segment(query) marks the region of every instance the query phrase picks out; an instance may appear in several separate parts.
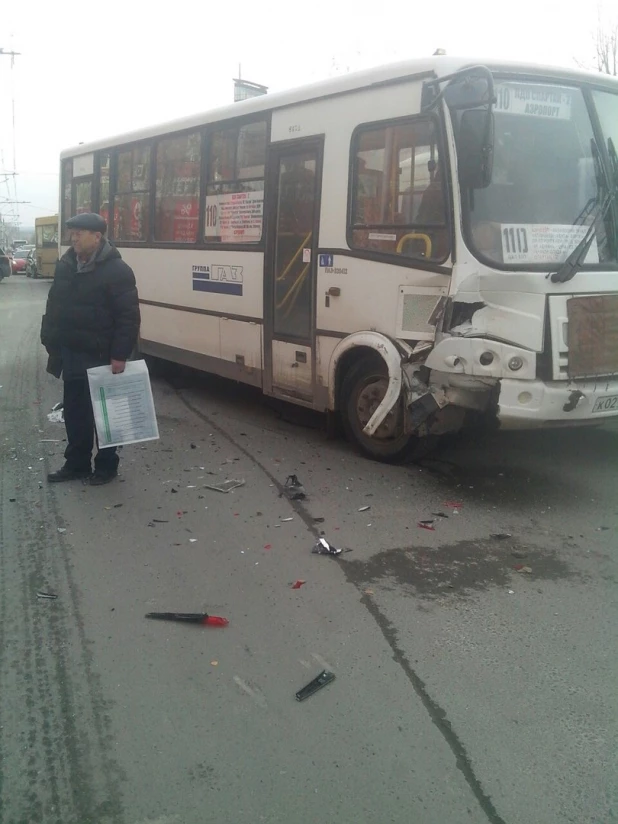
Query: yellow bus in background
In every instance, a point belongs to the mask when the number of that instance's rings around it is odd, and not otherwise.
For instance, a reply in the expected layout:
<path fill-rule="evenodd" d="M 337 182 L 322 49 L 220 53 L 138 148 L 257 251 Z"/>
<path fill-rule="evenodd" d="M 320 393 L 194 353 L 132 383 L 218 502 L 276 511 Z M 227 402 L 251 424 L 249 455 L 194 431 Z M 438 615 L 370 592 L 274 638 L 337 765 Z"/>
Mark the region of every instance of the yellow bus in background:
<path fill-rule="evenodd" d="M 43 277 L 50 278 L 54 276 L 55 266 L 58 259 L 58 214 L 53 216 L 41 217 L 35 219 L 36 248 L 34 261 L 29 268 L 29 275 L 34 278 Z"/>

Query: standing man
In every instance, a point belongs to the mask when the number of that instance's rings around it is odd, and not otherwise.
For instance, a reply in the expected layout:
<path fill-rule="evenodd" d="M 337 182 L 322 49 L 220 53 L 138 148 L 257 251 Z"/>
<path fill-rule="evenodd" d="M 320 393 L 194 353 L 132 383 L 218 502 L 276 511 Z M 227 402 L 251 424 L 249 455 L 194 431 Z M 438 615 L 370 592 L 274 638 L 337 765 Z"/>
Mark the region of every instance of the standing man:
<path fill-rule="evenodd" d="M 88 478 L 91 485 L 105 484 L 116 478 L 119 460 L 115 447 L 99 449 L 95 457 L 93 475 L 91 464 L 94 439 L 94 421 L 86 370 L 93 367 L 110 364 L 113 374 L 122 373 L 137 341 L 140 321 L 139 301 L 134 274 L 105 236 L 107 224 L 99 214 L 87 213 L 70 218 L 65 225 L 70 231 L 71 247 L 57 263 L 53 283 L 49 293 L 41 330 L 41 341 L 49 355 L 47 371 L 64 381 L 64 415 L 68 444 L 64 454 L 66 464 L 57 471 L 48 475 L 48 481 L 54 483 Z"/>

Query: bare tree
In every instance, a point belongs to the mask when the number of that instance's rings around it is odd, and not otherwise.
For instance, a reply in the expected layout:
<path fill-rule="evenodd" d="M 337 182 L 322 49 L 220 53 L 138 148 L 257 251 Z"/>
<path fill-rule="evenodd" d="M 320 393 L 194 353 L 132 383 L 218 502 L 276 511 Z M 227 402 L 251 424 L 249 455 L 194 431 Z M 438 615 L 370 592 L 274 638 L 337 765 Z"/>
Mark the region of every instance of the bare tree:
<path fill-rule="evenodd" d="M 618 17 L 612 17 L 605 12 L 602 2 L 599 2 L 597 8 L 597 24 L 595 29 L 590 32 L 592 44 L 591 59 L 584 61 L 574 58 L 575 62 L 581 69 L 594 70 L 613 76 L 618 76 Z"/>
<path fill-rule="evenodd" d="M 618 21 L 610 22 L 602 19 L 601 13 L 599 16 L 595 40 L 596 56 L 596 62 L 598 71 L 613 76 L 618 76 Z"/>

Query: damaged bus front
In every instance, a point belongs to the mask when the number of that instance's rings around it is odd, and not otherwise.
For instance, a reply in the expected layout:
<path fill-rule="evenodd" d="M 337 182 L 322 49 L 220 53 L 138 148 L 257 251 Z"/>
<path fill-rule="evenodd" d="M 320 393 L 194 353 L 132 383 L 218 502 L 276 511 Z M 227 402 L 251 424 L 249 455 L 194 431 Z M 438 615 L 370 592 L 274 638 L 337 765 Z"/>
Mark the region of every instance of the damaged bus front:
<path fill-rule="evenodd" d="M 441 110 L 451 139 L 456 251 L 449 294 L 439 301 L 435 340 L 403 360 L 403 388 L 409 413 L 408 428 L 425 427 L 426 433 L 447 431 L 460 425 L 462 410 L 476 410 L 504 428 L 571 425 L 597 422 L 618 414 L 618 292 L 617 205 L 618 81 L 582 73 L 525 75 L 474 67 L 426 84 L 425 109 Z M 380 424 L 376 414 L 365 431 Z"/>

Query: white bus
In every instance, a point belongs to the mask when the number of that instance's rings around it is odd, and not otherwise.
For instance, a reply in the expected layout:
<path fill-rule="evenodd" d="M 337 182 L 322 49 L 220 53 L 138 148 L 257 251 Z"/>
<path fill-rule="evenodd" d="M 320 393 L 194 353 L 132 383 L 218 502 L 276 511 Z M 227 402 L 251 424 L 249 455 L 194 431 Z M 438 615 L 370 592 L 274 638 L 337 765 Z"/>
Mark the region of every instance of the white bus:
<path fill-rule="evenodd" d="M 108 219 L 110 238 L 137 274 L 142 316 L 140 352 L 255 385 L 267 394 L 319 410 L 340 413 L 348 435 L 367 456 L 390 462 L 418 454 L 434 436 L 459 429 L 469 416 L 480 416 L 505 428 L 570 425 L 602 421 L 618 414 L 618 159 L 618 80 L 602 75 L 529 65 L 476 62 L 439 56 L 349 75 L 294 91 L 271 95 L 65 151 L 61 157 L 61 221 L 80 211 L 98 211 Z"/>

